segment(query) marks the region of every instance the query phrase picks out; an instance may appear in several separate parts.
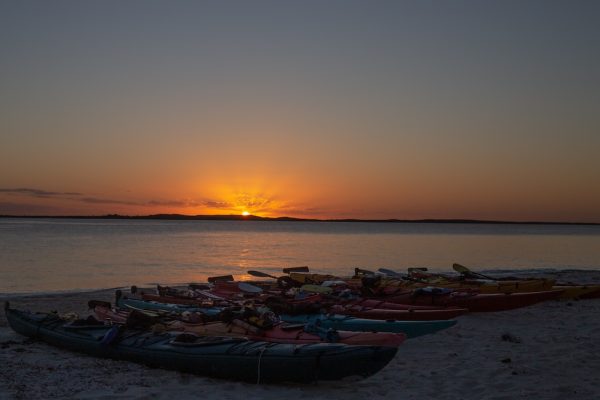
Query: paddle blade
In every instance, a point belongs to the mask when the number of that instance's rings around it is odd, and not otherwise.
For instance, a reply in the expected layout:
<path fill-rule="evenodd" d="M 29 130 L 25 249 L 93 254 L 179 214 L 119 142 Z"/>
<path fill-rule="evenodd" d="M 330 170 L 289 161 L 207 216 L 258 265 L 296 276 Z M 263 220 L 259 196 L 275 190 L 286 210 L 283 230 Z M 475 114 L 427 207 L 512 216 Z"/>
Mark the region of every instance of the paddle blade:
<path fill-rule="evenodd" d="M 298 273 L 306 273 L 310 272 L 308 266 L 302 266 L 298 267 L 283 268 L 283 272 L 284 273 L 288 274 L 293 272 Z"/>
<path fill-rule="evenodd" d="M 278 278 L 274 276 L 267 273 L 262 272 L 260 271 L 250 270 L 246 272 L 249 273 L 247 274 L 257 277 L 263 277 L 276 279 Z"/>
<path fill-rule="evenodd" d="M 490 280 L 494 281 L 498 279 L 476 272 L 475 272 L 464 266 L 460 264 L 454 263 L 452 267 L 456 271 L 468 278 L 470 277 L 473 278 L 481 278 Z"/>
<path fill-rule="evenodd" d="M 468 268 L 460 264 L 456 263 L 455 262 L 452 266 L 452 267 L 456 272 L 463 273 L 471 273 L 472 271 Z"/>
<path fill-rule="evenodd" d="M 211 283 L 220 282 L 229 282 L 234 281 L 234 279 L 232 275 L 224 275 L 226 276 L 222 276 L 210 277 L 206 280 Z"/>

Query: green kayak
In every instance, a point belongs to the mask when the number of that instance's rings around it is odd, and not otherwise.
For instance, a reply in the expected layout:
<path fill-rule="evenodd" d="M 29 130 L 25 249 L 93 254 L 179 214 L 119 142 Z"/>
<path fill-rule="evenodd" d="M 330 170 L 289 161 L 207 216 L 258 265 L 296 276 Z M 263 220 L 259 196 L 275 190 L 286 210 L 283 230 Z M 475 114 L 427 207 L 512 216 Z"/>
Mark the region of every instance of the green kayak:
<path fill-rule="evenodd" d="M 299 382 L 303 383 L 351 378 L 362 378 L 375 374 L 387 365 L 395 356 L 397 347 L 357 346 L 333 343 L 323 343 L 302 345 L 271 343 L 226 337 L 203 337 L 185 333 L 170 332 L 157 334 L 139 330 L 132 330 L 85 321 L 67 322 L 54 314 L 25 312 L 12 309 L 5 303 L 6 316 L 11 327 L 20 334 L 41 340 L 55 346 L 96 356 L 138 362 L 152 366 L 219 378 L 256 382 Z"/>

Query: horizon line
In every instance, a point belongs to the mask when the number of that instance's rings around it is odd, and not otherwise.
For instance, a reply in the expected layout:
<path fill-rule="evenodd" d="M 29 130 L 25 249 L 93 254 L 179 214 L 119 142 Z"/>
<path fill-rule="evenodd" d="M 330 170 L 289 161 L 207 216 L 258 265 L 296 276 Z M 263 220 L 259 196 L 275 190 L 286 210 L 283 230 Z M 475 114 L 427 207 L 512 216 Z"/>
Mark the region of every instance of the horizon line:
<path fill-rule="evenodd" d="M 284 216 L 276 217 L 263 217 L 255 215 L 223 214 L 192 215 L 180 214 L 160 214 L 138 215 L 104 214 L 106 215 L 0 215 L 0 218 L 34 218 L 77 219 L 150 219 L 173 220 L 227 220 L 250 221 L 298 222 L 347 222 L 396 223 L 454 223 L 491 224 L 554 225 L 590 225 L 595 226 L 600 225 L 600 222 L 581 222 L 533 221 L 487 220 L 457 218 L 435 219 L 431 218 L 415 219 L 399 219 L 395 218 L 381 219 L 341 218 L 326 219 L 310 218 L 301 218 Z"/>

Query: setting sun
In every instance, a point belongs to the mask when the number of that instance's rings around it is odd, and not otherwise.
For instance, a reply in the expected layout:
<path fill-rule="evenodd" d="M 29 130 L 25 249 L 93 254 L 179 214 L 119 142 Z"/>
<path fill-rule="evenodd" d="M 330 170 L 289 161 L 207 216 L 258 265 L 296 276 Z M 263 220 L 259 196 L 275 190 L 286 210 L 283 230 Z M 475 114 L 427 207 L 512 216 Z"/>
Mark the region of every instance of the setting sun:
<path fill-rule="evenodd" d="M 251 214 L 247 211 L 243 211 L 242 214 L 242 216 L 248 216 Z"/>

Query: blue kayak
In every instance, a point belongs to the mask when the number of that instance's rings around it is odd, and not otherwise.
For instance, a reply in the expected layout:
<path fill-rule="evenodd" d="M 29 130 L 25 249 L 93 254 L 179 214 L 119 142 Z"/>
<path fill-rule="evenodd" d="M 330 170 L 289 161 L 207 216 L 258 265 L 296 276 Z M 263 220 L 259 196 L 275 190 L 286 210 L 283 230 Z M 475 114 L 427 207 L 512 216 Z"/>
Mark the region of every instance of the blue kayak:
<path fill-rule="evenodd" d="M 349 331 L 385 332 L 402 333 L 406 334 L 408 338 L 412 338 L 436 332 L 450 327 L 456 324 L 457 320 L 417 321 L 394 321 L 363 319 L 351 317 L 343 315 L 312 314 L 290 315 L 279 315 L 282 321 L 296 324 L 303 323 L 312 323 L 323 328 L 330 329 Z"/>

